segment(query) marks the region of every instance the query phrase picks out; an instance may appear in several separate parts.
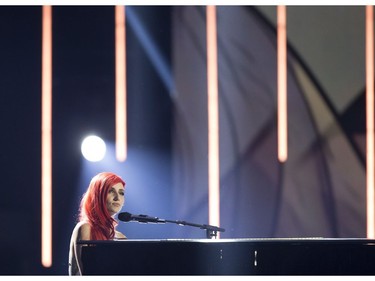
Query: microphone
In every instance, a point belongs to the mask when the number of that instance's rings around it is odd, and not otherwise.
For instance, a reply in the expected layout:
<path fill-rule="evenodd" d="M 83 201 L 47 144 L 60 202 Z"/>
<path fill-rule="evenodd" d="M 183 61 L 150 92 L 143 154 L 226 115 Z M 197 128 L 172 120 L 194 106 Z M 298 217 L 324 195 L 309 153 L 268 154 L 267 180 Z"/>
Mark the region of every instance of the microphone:
<path fill-rule="evenodd" d="M 118 214 L 118 219 L 125 222 L 134 221 L 136 221 L 142 223 L 165 223 L 166 221 L 162 219 L 160 219 L 156 217 L 152 217 L 145 215 L 139 214 L 141 215 L 132 215 L 132 214 L 127 212 L 123 212 Z"/>

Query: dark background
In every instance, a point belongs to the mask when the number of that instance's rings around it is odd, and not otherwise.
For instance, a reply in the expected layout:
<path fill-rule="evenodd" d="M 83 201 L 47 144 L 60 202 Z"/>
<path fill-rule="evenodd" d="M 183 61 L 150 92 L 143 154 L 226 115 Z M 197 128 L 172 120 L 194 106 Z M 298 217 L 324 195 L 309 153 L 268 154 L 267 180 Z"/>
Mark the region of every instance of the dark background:
<path fill-rule="evenodd" d="M 67 274 L 68 249 L 71 230 L 74 226 L 80 196 L 88 184 L 88 179 L 83 179 L 84 186 L 79 186 L 82 171 L 80 145 L 84 137 L 89 134 L 96 134 L 109 142 L 114 142 L 115 135 L 114 22 L 114 6 L 53 6 L 53 198 L 53 266 L 48 269 L 42 268 L 40 254 L 41 176 L 41 49 L 42 10 L 41 6 L 0 6 L 0 46 L 1 98 L 0 123 L 2 134 L 1 170 L 3 175 L 2 179 L 0 214 L 2 224 L 0 249 L 1 255 L 0 274 Z M 166 160 L 165 177 L 168 182 L 168 155 L 170 147 L 170 125 L 171 115 L 169 95 L 132 30 L 127 29 L 128 106 L 128 146 L 147 151 L 163 151 Z M 169 7 L 139 7 L 136 11 L 159 47 L 165 59 L 169 62 L 170 12 Z M 134 156 L 129 148 L 129 162 Z"/>
<path fill-rule="evenodd" d="M 186 177 L 187 196 L 174 200 L 172 146 L 174 113 L 170 89 L 158 71 L 152 56 L 152 50 L 157 50 L 160 59 L 172 69 L 172 37 L 173 33 L 172 6 L 132 6 L 131 10 L 154 46 L 147 46 L 127 17 L 127 47 L 128 158 L 125 163 L 116 162 L 114 155 L 115 123 L 114 6 L 53 6 L 53 266 L 45 269 L 41 264 L 41 208 L 41 54 L 42 6 L 0 6 L 0 84 L 1 98 L 0 123 L 2 135 L 1 169 L 3 174 L 0 194 L 1 246 L 0 275 L 66 275 L 70 234 L 75 224 L 80 198 L 93 175 L 102 170 L 111 170 L 122 175 L 127 183 L 125 210 L 133 213 L 140 212 L 168 219 L 190 219 L 177 216 L 174 208 L 184 200 L 189 201 L 194 189 L 203 192 L 198 185 L 190 188 L 195 179 L 201 186 L 206 187 L 205 172 L 199 171 L 195 178 Z M 330 98 L 339 113 L 335 115 L 342 129 L 349 135 L 358 136 L 359 145 L 354 147 L 363 150 L 364 118 L 364 79 L 359 81 L 360 91 L 343 93 Z M 343 48 L 334 48 L 332 53 L 322 51 L 328 36 L 321 27 L 322 41 L 311 39 L 317 45 L 309 45 L 306 32 L 296 33 L 296 29 L 304 23 L 300 18 L 309 13 L 307 8 L 290 7 L 290 35 L 297 45 L 301 42 L 307 46 L 299 47 L 311 63 L 317 61 L 305 50 L 320 49 L 319 53 L 331 58 Z M 188 235 L 183 231 L 177 234 L 175 225 L 142 225 L 130 223 L 121 226 L 128 238 L 184 238 L 189 236 L 205 238 L 205 232 L 193 229 Z M 106 158 L 102 163 L 90 163 L 83 159 L 80 150 L 81 141 L 89 134 L 95 134 L 106 140 L 108 151 Z M 237 201 L 241 199 L 247 204 L 248 198 L 238 198 L 232 202 L 229 197 L 221 199 L 234 215 L 234 219 L 241 225 L 243 216 L 256 226 L 245 234 L 249 237 L 260 229 L 260 225 L 265 221 L 260 212 L 245 213 L 237 212 Z M 247 180 L 241 184 L 253 192 L 252 202 L 266 210 L 271 210 L 268 197 L 259 199 L 254 195 L 269 187 L 261 184 L 252 186 Z M 201 220 L 206 207 L 206 198 L 204 195 L 195 209 L 185 202 L 183 213 L 193 212 L 199 219 L 195 223 L 208 223 Z M 181 9 L 181 15 L 195 15 L 197 26 L 204 25 L 204 6 L 185 11 Z M 303 221 L 300 225 L 296 224 L 296 233 L 305 235 L 315 233 L 309 229 L 309 224 L 324 225 L 319 220 Z M 348 14 L 360 15 L 354 19 L 363 18 L 363 11 L 356 7 L 346 9 L 342 7 L 337 9 L 337 16 L 344 20 Z M 311 20 L 319 22 L 316 14 L 332 16 L 336 8 L 323 8 L 310 11 Z M 200 82 L 197 89 L 206 87 L 202 68 L 193 73 Z M 239 155 L 245 161 L 252 161 L 255 152 L 260 151 L 257 146 L 247 154 Z M 340 82 L 314 70 L 328 81 L 345 87 L 346 79 Z M 205 30 L 197 28 L 199 32 L 193 47 L 204 49 L 199 37 Z M 345 109 L 339 105 L 343 97 L 354 96 Z M 273 157 L 259 152 L 259 160 L 268 160 Z M 272 41 L 274 33 L 260 20 Z M 364 233 L 364 228 L 348 231 L 359 236 Z M 274 14 L 274 7 L 263 7 L 264 11 Z M 239 229 L 232 229 L 224 233 L 230 237 Z M 204 104 L 194 101 L 194 106 L 205 109 Z M 255 178 L 245 167 L 243 175 Z M 243 164 L 235 162 L 233 174 Z M 303 204 L 294 210 L 300 214 L 304 208 Z M 238 177 L 233 176 L 233 186 L 237 187 Z M 362 69 L 364 62 L 359 60 L 356 68 Z M 347 212 L 355 214 L 350 220 L 357 219 L 354 208 Z M 293 175 L 298 167 L 292 167 L 288 176 Z M 356 29 L 358 25 L 353 25 L 353 34 L 361 34 Z M 357 205 L 365 206 L 360 200 L 353 198 Z M 189 109 L 188 113 L 193 116 L 200 114 Z M 187 154 L 194 150 L 193 146 L 186 149 Z M 187 33 L 195 35 L 193 26 Z M 255 168 L 251 172 L 262 176 Z M 311 197 L 307 196 L 306 203 L 311 203 Z M 328 95 L 334 95 L 335 91 L 328 91 Z M 285 223 L 285 236 L 289 229 Z M 338 225 L 348 218 L 344 216 Z M 298 144 L 300 135 L 295 136 Z M 180 64 L 179 74 L 184 66 Z M 269 146 L 274 147 L 274 143 L 270 141 Z M 335 154 L 328 151 L 328 157 Z M 201 62 L 205 58 L 202 51 Z"/>

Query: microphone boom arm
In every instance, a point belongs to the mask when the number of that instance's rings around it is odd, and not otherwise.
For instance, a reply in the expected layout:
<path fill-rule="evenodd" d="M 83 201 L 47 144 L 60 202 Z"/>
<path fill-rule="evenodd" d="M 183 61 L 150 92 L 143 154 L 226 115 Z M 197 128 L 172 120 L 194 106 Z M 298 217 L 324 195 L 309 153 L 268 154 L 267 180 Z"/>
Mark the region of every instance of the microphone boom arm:
<path fill-rule="evenodd" d="M 177 224 L 183 226 L 191 226 L 206 230 L 206 237 L 210 239 L 216 238 L 217 236 L 217 232 L 219 231 L 224 232 L 225 230 L 226 229 L 215 226 L 204 224 L 199 224 L 178 220 L 170 220 L 160 219 L 156 217 L 150 217 L 146 215 L 140 215 L 136 216 L 126 212 L 118 214 L 118 219 L 125 222 L 133 221 L 136 221 L 140 223 L 172 223 Z"/>
<path fill-rule="evenodd" d="M 176 220 L 177 221 L 169 220 L 165 220 L 166 222 L 173 223 L 183 226 L 191 226 L 206 230 L 206 237 L 210 239 L 218 237 L 217 236 L 217 232 L 219 231 L 224 232 L 225 230 L 226 229 L 215 226 L 204 224 L 200 224 L 192 223 L 184 221 Z"/>

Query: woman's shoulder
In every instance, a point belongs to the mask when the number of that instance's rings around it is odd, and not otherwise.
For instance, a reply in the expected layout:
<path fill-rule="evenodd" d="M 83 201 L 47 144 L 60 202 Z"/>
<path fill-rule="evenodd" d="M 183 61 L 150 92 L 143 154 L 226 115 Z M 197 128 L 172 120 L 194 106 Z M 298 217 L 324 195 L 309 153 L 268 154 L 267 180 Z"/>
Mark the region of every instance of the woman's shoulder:
<path fill-rule="evenodd" d="M 89 223 L 84 221 L 82 222 L 78 222 L 75 227 L 73 231 L 73 236 L 75 240 L 90 240 L 91 227 Z"/>
<path fill-rule="evenodd" d="M 127 237 L 122 233 L 121 232 L 116 230 L 115 233 L 115 238 L 120 238 L 127 239 Z"/>
<path fill-rule="evenodd" d="M 89 223 L 85 221 L 80 221 L 82 222 L 78 222 L 75 226 L 73 231 L 80 231 L 90 229 L 91 227 Z"/>

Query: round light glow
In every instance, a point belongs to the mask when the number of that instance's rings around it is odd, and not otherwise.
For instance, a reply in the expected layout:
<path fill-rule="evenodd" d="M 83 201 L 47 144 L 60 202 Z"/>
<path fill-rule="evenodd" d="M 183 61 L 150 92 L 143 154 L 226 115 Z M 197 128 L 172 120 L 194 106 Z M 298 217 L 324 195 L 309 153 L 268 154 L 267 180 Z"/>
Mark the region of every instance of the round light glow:
<path fill-rule="evenodd" d="M 106 152 L 106 147 L 105 143 L 100 137 L 94 136 L 87 136 L 83 141 L 81 145 L 81 150 L 82 154 L 88 161 L 95 162 L 101 161 L 104 157 Z"/>

